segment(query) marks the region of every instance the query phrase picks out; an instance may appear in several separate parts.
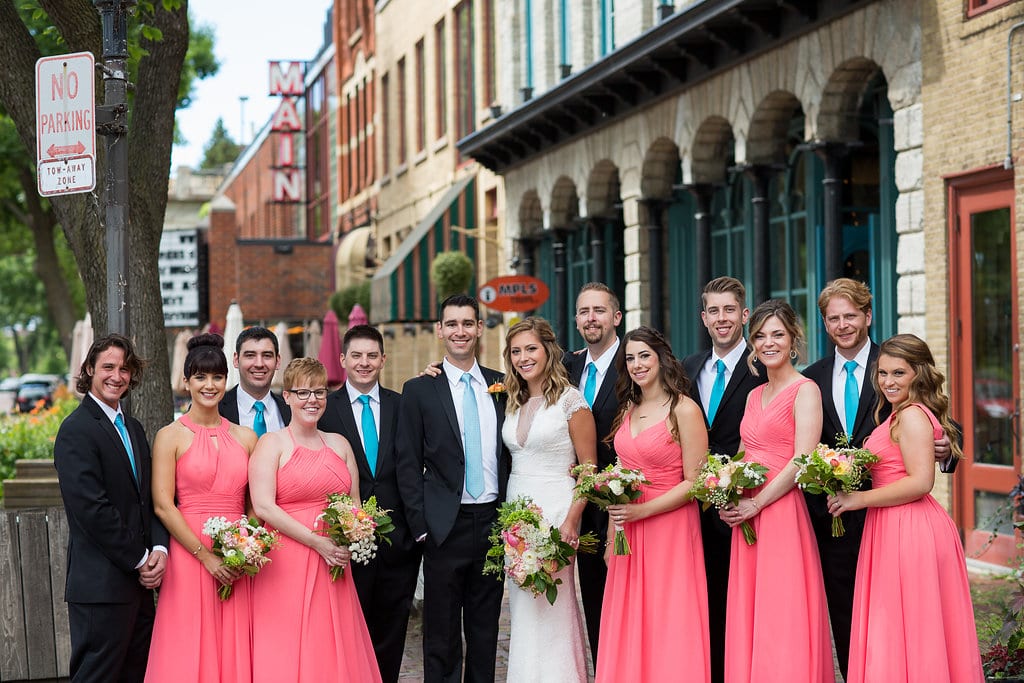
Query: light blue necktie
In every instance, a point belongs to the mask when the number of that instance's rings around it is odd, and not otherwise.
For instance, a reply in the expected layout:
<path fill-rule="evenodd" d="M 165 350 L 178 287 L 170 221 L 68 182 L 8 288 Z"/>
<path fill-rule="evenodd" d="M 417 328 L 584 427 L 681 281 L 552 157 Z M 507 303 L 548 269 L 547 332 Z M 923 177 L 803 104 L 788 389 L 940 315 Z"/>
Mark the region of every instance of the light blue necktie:
<path fill-rule="evenodd" d="M 845 385 L 845 390 L 844 397 L 847 432 L 852 440 L 859 401 L 859 391 L 855 375 L 855 370 L 857 366 L 857 362 L 853 360 L 845 362 L 844 367 L 847 374 Z"/>
<path fill-rule="evenodd" d="M 117 430 L 127 451 L 133 474 L 138 483 L 138 474 L 132 446 L 124 421 L 122 414 L 117 413 L 114 423 Z"/>
<path fill-rule="evenodd" d="M 362 404 L 361 424 L 364 446 L 364 450 L 371 473 L 375 475 L 377 462 L 379 443 L 373 412 L 370 403 L 370 396 L 366 395 L 361 395 L 358 399 Z"/>
<path fill-rule="evenodd" d="M 718 359 L 715 364 L 716 371 L 716 375 L 710 395 L 707 415 L 708 425 L 712 424 L 716 415 L 724 394 L 725 384 L 725 376 L 726 366 L 722 359 Z"/>
<path fill-rule="evenodd" d="M 463 393 L 463 437 L 466 462 L 465 466 L 466 490 L 474 499 L 479 497 L 484 491 L 484 483 L 479 412 L 475 394 L 471 381 L 472 377 L 470 373 L 464 373 L 461 379 L 465 386 Z"/>
<path fill-rule="evenodd" d="M 584 397 L 590 407 L 593 407 L 596 391 L 596 372 L 597 372 L 595 363 L 591 362 L 587 364 L 587 378 L 584 387 Z"/>
<path fill-rule="evenodd" d="M 256 411 L 256 413 L 253 424 L 253 428 L 259 438 L 260 437 L 267 433 L 267 426 L 265 414 L 265 404 L 261 401 L 257 401 L 252 405 Z"/>

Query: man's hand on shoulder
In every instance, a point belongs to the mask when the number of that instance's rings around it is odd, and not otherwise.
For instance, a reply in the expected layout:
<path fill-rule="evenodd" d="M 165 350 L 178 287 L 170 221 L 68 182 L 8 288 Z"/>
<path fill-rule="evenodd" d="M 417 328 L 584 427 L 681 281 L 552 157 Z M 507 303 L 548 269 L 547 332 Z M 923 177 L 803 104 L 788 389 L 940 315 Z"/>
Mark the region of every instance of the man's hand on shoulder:
<path fill-rule="evenodd" d="M 442 373 L 442 365 L 443 361 L 435 361 L 427 365 L 422 372 L 417 375 L 419 377 L 427 376 L 434 377 L 439 377 Z"/>

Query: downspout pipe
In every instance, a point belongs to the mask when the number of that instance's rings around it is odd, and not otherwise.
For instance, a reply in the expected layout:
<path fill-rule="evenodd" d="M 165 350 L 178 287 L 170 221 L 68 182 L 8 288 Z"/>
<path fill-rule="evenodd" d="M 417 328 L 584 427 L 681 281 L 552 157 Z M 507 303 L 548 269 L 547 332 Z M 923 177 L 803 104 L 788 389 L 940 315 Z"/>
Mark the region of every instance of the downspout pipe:
<path fill-rule="evenodd" d="M 1007 41 L 1007 91 L 1006 95 L 1007 117 L 1007 145 L 1006 156 L 1003 163 L 1004 169 L 1008 170 L 1013 168 L 1012 143 L 1012 105 L 1013 101 L 1012 88 L 1012 42 L 1015 32 L 1019 29 L 1024 28 L 1024 22 L 1020 22 L 1015 24 L 1009 29 Z"/>

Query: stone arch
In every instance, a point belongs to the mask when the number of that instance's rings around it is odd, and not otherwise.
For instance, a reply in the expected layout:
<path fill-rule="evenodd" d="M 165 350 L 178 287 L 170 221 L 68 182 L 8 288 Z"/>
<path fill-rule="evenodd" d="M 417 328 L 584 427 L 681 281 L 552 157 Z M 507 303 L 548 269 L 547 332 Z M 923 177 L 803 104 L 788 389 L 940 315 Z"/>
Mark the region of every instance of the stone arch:
<path fill-rule="evenodd" d="M 803 110 L 800 101 L 790 92 L 778 90 L 771 93 L 760 103 L 751 120 L 747 140 L 746 161 L 753 164 L 782 163 L 786 161 L 786 150 L 788 127 L 795 113 Z"/>
<path fill-rule="evenodd" d="M 615 212 L 615 205 L 620 201 L 620 190 L 619 169 L 613 162 L 607 159 L 602 159 L 591 170 L 587 183 L 587 216 L 596 216 Z"/>
<path fill-rule="evenodd" d="M 831 74 L 824 88 L 817 123 L 817 134 L 820 140 L 849 142 L 858 138 L 858 113 L 866 88 L 880 70 L 879 65 L 865 57 L 855 57 L 840 64 Z"/>
<path fill-rule="evenodd" d="M 539 233 L 543 230 L 543 209 L 538 195 L 536 190 L 529 190 L 523 194 L 520 201 L 519 212 L 519 235 L 525 237 L 535 235 Z"/>
<path fill-rule="evenodd" d="M 727 164 L 732 153 L 735 140 L 731 126 L 725 118 L 718 116 L 713 116 L 706 119 L 700 124 L 691 147 L 691 174 L 693 183 L 723 184 L 726 179 Z"/>
<path fill-rule="evenodd" d="M 568 176 L 562 175 L 557 179 L 551 192 L 550 209 L 550 223 L 552 227 L 570 227 L 579 214 L 579 200 L 575 184 Z"/>
<path fill-rule="evenodd" d="M 659 137 L 649 146 L 643 161 L 642 166 L 640 188 L 642 197 L 649 198 L 668 199 L 672 193 L 672 187 L 679 173 L 680 163 L 679 149 L 673 141 L 666 137 Z"/>

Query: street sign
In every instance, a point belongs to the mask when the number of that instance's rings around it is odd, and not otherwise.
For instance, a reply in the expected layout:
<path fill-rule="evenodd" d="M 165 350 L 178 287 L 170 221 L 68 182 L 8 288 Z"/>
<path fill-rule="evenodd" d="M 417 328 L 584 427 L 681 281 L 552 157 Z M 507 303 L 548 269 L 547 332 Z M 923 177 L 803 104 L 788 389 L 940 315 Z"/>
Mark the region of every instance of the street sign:
<path fill-rule="evenodd" d="M 94 56 L 88 51 L 40 58 L 36 63 L 37 182 L 40 195 L 47 196 L 93 191 L 96 183 L 95 98 Z"/>
<path fill-rule="evenodd" d="M 546 284 L 541 280 L 531 276 L 522 275 L 499 276 L 488 281 L 479 289 L 478 294 L 479 301 L 488 307 L 497 310 L 511 312 L 524 312 L 538 308 L 548 299 L 549 290 Z"/>

